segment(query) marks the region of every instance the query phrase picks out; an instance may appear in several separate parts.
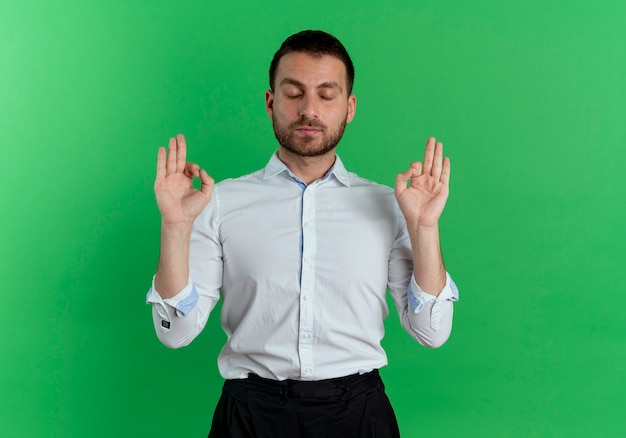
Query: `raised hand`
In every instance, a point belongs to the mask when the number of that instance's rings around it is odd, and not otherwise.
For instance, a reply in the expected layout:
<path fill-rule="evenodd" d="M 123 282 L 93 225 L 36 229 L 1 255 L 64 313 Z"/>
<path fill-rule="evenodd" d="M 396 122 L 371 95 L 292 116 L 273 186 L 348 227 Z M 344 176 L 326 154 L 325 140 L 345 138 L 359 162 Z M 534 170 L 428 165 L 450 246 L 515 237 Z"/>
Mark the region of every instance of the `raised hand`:
<path fill-rule="evenodd" d="M 214 181 L 207 173 L 196 164 L 186 162 L 186 144 L 184 136 L 180 134 L 175 138 L 170 138 L 167 153 L 164 147 L 159 147 L 158 154 L 156 177 L 154 187 L 157 204 L 162 216 L 162 222 L 169 225 L 180 224 L 191 224 L 209 202 L 211 198 Z M 194 178 L 201 178 L 201 190 L 195 189 L 192 184 Z"/>
<path fill-rule="evenodd" d="M 397 175 L 395 187 L 395 196 L 409 227 L 436 227 L 440 216 L 445 206 L 449 192 L 450 162 L 448 158 L 443 158 L 443 146 L 441 142 L 436 142 L 435 137 L 430 137 L 426 144 L 423 163 L 419 162 L 412 162 L 408 170 Z"/>

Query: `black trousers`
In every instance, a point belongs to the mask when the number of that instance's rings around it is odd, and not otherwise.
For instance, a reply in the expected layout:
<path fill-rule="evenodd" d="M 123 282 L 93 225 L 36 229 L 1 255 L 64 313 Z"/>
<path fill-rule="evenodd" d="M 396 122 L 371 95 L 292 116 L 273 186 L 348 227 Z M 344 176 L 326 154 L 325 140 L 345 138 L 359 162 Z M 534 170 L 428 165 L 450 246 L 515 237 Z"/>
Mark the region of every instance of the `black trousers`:
<path fill-rule="evenodd" d="M 391 438 L 399 437 L 399 431 L 395 415 L 384 390 L 384 386 L 377 369 L 370 373 L 320 381 L 276 381 L 265 379 L 252 375 L 246 379 L 226 381 L 219 401 L 215 411 L 209 438 L 271 438 L 325 438 L 329 437 L 356 438 L 376 437 Z"/>

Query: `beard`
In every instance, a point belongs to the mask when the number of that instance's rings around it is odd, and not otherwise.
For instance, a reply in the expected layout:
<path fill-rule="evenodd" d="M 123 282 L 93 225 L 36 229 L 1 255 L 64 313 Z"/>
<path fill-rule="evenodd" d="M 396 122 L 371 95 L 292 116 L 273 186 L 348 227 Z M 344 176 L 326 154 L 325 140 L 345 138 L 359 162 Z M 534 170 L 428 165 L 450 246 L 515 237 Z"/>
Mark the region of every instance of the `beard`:
<path fill-rule="evenodd" d="M 324 155 L 334 150 L 341 139 L 345 130 L 347 119 L 347 115 L 335 131 L 329 132 L 327 126 L 316 120 L 303 117 L 301 120 L 291 123 L 286 127 L 278 122 L 274 116 L 272 119 L 273 127 L 276 138 L 281 146 L 286 150 L 296 155 L 303 157 L 312 157 Z M 297 129 L 302 127 L 312 127 L 319 130 L 322 138 L 318 139 L 313 136 L 297 136 Z"/>

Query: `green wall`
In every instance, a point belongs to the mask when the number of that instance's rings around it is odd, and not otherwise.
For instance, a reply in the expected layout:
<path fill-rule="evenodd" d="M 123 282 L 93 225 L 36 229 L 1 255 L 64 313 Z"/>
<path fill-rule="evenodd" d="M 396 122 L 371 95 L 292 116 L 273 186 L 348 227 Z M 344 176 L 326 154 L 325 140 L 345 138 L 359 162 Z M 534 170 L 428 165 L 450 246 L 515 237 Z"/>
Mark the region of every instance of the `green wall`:
<path fill-rule="evenodd" d="M 224 337 L 214 314 L 202 335 L 187 349 L 169 350 L 157 341 L 145 297 L 158 256 L 159 219 L 152 190 L 157 147 L 179 131 L 187 135 L 191 159 L 203 164 L 218 181 L 263 167 L 276 145 L 263 103 L 269 59 L 285 36 L 304 28 L 321 28 L 337 35 L 348 46 L 356 65 L 357 116 L 338 149 L 348 168 L 387 185 L 421 153 L 427 135 L 441 138 L 452 161 L 451 197 L 441 225 L 445 260 L 461 291 L 451 340 L 440 350 L 421 349 L 402 332 L 395 314 L 388 319 L 385 343 L 391 362 L 383 373 L 404 436 L 522 437 L 623 436 L 626 432 L 623 408 L 626 398 L 626 298 L 625 175 L 622 169 L 626 156 L 626 3 L 621 0 L 578 1 L 376 1 L 260 2 L 61 0 L 4 2 L 0 12 L 0 248 L 1 337 L 0 350 L 0 434 L 4 437 L 204 437 L 222 384 L 215 362 Z"/>

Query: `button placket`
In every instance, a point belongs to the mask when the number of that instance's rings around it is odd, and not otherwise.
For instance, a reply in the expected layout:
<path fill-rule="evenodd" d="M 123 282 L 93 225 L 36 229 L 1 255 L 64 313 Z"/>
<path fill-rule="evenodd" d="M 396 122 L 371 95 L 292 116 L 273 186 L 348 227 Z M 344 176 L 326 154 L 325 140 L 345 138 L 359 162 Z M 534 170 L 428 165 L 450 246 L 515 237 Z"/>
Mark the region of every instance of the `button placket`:
<path fill-rule="evenodd" d="M 301 266 L 300 306 L 298 348 L 300 358 L 301 376 L 304 378 L 312 378 L 314 371 L 313 355 L 312 348 L 314 323 L 313 318 L 314 313 L 313 310 L 315 283 L 315 278 L 314 274 L 315 266 L 316 243 L 315 228 L 315 186 L 309 186 L 303 191 L 302 208 L 302 230 L 303 242 Z"/>

